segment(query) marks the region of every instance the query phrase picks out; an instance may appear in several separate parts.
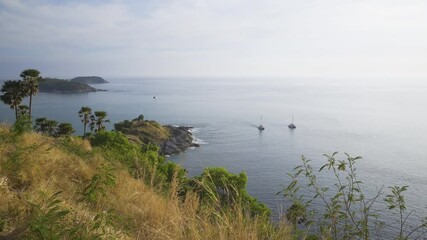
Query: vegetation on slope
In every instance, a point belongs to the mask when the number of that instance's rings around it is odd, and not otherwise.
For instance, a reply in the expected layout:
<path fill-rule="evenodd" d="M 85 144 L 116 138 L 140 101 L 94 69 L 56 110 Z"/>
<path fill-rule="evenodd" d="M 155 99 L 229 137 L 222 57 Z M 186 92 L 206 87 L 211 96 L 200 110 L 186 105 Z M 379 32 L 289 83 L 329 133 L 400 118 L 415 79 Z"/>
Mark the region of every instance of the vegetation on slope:
<path fill-rule="evenodd" d="M 138 118 L 131 120 L 132 121 L 127 120 L 114 124 L 115 130 L 123 133 L 128 136 L 131 141 L 138 144 L 146 144 L 151 143 L 157 145 L 161 145 L 161 143 L 167 140 L 170 136 L 170 131 L 155 121 L 144 120 L 144 116 L 140 115 Z"/>
<path fill-rule="evenodd" d="M 101 131 L 94 135 L 89 141 L 76 137 L 59 137 L 55 138 L 35 133 L 18 134 L 3 125 L 0 129 L 0 239 L 204 239 L 289 239 L 291 229 L 283 223 L 273 225 L 266 216 L 267 212 L 253 212 L 251 206 L 245 203 L 240 196 L 246 183 L 244 174 L 234 175 L 227 172 L 218 175 L 214 169 L 210 175 L 206 172 L 200 178 L 188 179 L 183 169 L 159 156 L 155 147 L 144 150 L 137 145 L 131 143 L 121 133 Z M 240 187 L 232 184 L 237 178 L 240 182 Z M 227 193 L 232 193 L 233 197 L 225 200 Z M 210 184 L 217 184 L 219 191 Z"/>

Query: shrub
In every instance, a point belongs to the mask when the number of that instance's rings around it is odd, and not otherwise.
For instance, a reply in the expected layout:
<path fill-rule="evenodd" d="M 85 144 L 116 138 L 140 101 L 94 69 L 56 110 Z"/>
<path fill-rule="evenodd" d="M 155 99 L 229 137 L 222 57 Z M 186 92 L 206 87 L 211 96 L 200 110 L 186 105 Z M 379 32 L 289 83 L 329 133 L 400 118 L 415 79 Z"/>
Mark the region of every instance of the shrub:
<path fill-rule="evenodd" d="M 241 204 L 243 208 L 253 216 L 257 215 L 260 216 L 268 216 L 271 214 L 271 210 L 267 208 L 265 204 L 261 203 L 249 195 L 246 190 L 247 178 L 246 174 L 242 172 L 238 174 L 230 174 L 225 168 L 217 167 L 213 167 L 209 168 L 206 168 L 200 176 L 196 177 L 193 183 L 195 187 L 194 190 L 198 192 L 202 202 L 217 204 L 218 206 L 227 208 L 237 204 Z"/>

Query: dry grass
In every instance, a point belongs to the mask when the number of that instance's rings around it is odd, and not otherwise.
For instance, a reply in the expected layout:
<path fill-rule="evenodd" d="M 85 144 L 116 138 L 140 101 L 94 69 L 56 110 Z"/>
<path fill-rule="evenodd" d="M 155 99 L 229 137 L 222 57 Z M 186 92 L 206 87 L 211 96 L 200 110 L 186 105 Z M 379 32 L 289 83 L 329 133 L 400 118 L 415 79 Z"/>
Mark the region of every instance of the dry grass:
<path fill-rule="evenodd" d="M 238 206 L 232 211 L 224 212 L 213 207 L 201 206 L 197 195 L 191 192 L 187 193 L 186 197 L 178 198 L 176 190 L 176 184 L 171 184 L 169 194 L 161 194 L 141 181 L 134 178 L 122 167 L 118 166 L 114 172 L 116 183 L 114 187 L 108 188 L 105 197 L 100 197 L 94 204 L 81 201 L 81 194 L 101 165 L 109 163 L 100 156 L 94 153 L 84 158 L 59 148 L 59 140 L 32 133 L 23 135 L 18 141 L 0 141 L 0 224 L 3 220 L 3 231 L 0 225 L 0 239 L 14 238 L 25 238 L 25 234 L 29 231 L 28 225 L 31 220 L 31 215 L 29 210 L 33 204 L 42 206 L 46 196 L 50 196 L 59 191 L 63 192 L 58 196 L 61 208 L 71 211 L 63 221 L 69 226 L 91 234 L 100 233 L 102 238 L 129 239 L 291 239 L 291 228 L 284 223 L 274 227 L 267 220 L 248 217 Z M 94 228 L 94 223 L 102 214 L 115 216 L 113 223 L 103 222 L 102 228 Z M 73 143 L 84 151 L 91 152 L 90 144 L 79 139 L 72 139 Z M 8 127 L 0 126 L 0 136 L 3 140 L 11 136 Z M 20 159 L 20 165 L 17 169 L 5 167 L 13 158 Z"/>

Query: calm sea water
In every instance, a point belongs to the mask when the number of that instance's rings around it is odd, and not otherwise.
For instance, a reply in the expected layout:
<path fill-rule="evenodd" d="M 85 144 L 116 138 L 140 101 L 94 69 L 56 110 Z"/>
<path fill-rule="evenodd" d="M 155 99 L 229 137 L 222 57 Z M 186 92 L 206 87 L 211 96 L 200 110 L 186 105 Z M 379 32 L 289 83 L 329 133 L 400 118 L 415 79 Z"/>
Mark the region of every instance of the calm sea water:
<path fill-rule="evenodd" d="M 235 173 L 245 171 L 248 176 L 248 192 L 266 203 L 277 213 L 281 207 L 286 208 L 290 202 L 275 194 L 291 181 L 285 174 L 301 163 L 301 154 L 311 159 L 316 168 L 326 162 L 322 154 L 338 151 L 342 159 L 345 152 L 353 156 L 362 156 L 358 166 L 358 173 L 371 193 L 382 186 L 399 185 L 409 185 L 407 204 L 419 214 L 427 217 L 427 146 L 427 84 L 414 81 L 369 81 L 278 79 L 108 79 L 112 83 L 95 86 L 109 91 L 84 94 L 55 94 L 39 93 L 34 99 L 33 115 L 72 123 L 80 133 L 82 127 L 77 113 L 82 106 L 89 106 L 94 110 L 103 110 L 107 112 L 112 123 L 136 117 L 140 114 L 164 124 L 195 126 L 195 134 L 202 147 L 169 158 L 187 168 L 190 175 L 199 174 L 203 168 L 210 166 L 222 166 Z M 13 112 L 0 103 L 0 121 L 13 121 Z M 287 129 L 293 115 L 296 126 L 296 130 Z M 256 128 L 261 118 L 266 131 L 261 132 Z M 327 175 L 320 180 L 327 185 L 333 184 Z"/>

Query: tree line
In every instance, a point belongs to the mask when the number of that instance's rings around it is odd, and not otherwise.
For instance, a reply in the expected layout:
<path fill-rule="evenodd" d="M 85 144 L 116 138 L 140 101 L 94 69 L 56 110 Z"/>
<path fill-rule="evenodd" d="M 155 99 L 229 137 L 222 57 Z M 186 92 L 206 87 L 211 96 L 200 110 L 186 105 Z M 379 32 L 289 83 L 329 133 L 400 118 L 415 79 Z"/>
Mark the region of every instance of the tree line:
<path fill-rule="evenodd" d="M 69 136 L 75 132 L 71 123 L 60 123 L 54 120 L 51 120 L 44 117 L 35 119 L 33 127 L 32 124 L 32 106 L 33 98 L 38 92 L 39 88 L 39 84 L 43 79 L 37 69 L 26 69 L 20 73 L 21 80 L 11 80 L 5 81 L 1 88 L 0 100 L 2 101 L 15 111 L 16 127 L 24 129 L 34 129 L 36 132 L 56 137 L 63 136 Z M 93 134 L 106 129 L 105 128 L 105 124 L 109 122 L 106 111 L 94 111 L 92 114 L 92 109 L 87 106 L 81 108 L 78 114 L 83 124 L 83 138 L 85 139 L 88 134 L 86 131 L 88 126 Z M 24 99 L 28 97 L 29 99 L 28 105 L 23 104 Z"/>

